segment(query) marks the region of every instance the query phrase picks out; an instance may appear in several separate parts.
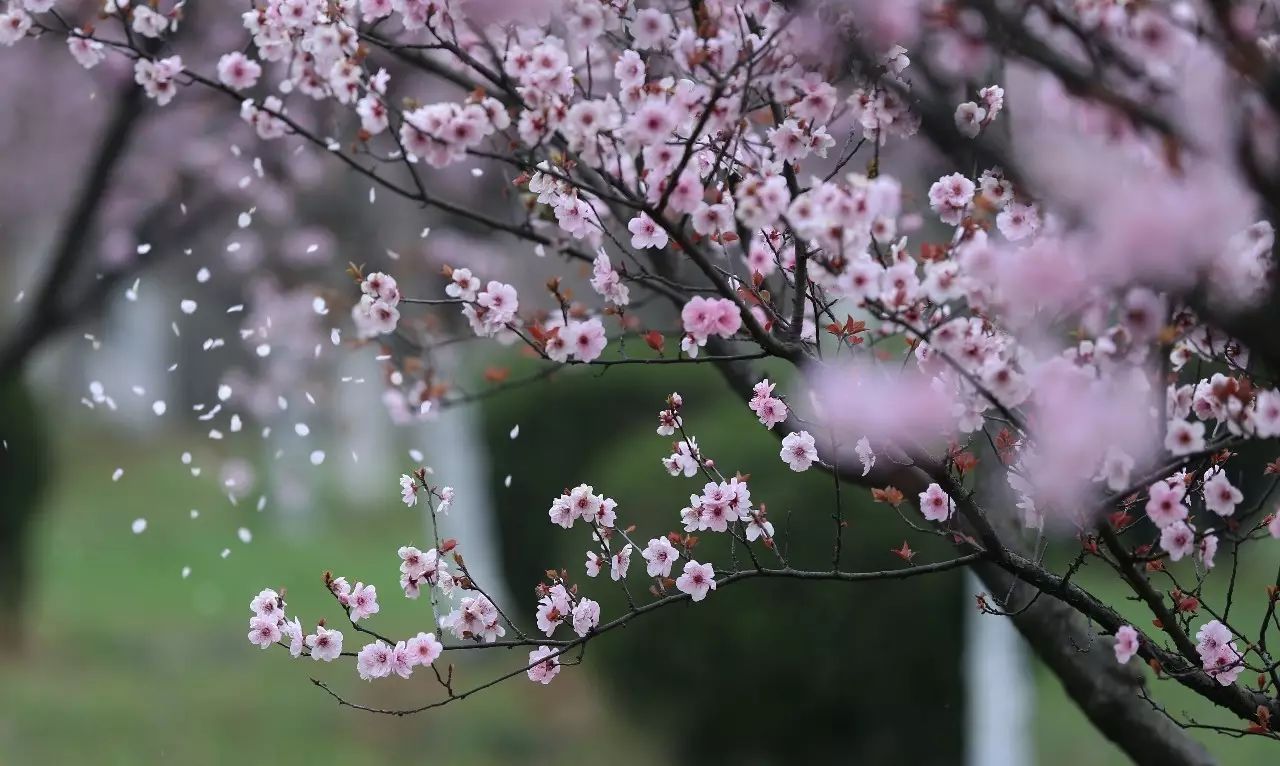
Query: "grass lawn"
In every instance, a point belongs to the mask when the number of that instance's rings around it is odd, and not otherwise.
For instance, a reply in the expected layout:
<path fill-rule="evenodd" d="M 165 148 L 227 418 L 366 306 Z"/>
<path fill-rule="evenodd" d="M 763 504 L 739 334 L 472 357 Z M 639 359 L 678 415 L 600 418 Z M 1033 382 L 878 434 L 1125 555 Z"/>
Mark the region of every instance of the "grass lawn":
<path fill-rule="evenodd" d="M 206 480 L 194 480 L 179 462 L 180 446 L 160 445 L 122 455 L 119 442 L 80 439 L 74 444 L 75 476 L 63 464 L 38 530 L 37 570 L 29 615 L 30 640 L 24 652 L 0 660 L 0 764 L 31 765 L 91 762 L 105 765 L 268 763 L 385 764 L 408 758 L 454 764 L 566 764 L 610 759 L 613 764 L 652 762 L 652 753 L 610 711 L 585 672 L 565 672 L 547 688 L 517 679 L 450 707 L 409 718 L 392 718 L 341 708 L 307 680 L 314 675 L 356 701 L 394 707 L 438 698 L 438 686 L 427 676 L 368 683 L 359 680 L 350 661 L 327 665 L 304 658 L 293 661 L 283 649 L 259 650 L 246 641 L 249 598 L 262 588 L 289 585 L 290 613 L 339 625 L 344 619 L 320 582 L 324 569 L 372 579 L 383 598 L 378 630 L 395 636 L 430 628 L 429 604 L 398 596 L 396 547 L 418 536 L 420 520 L 396 502 L 361 510 L 318 507 L 302 531 L 284 532 L 250 502 L 233 508 Z M 498 650 L 485 656 L 458 659 L 457 689 L 488 679 L 496 669 L 523 666 L 525 654 Z M 252 526 L 255 539 L 246 546 L 235 537 L 239 526 Z M 145 533 L 134 536 L 129 525 L 138 516 L 150 520 Z M 109 479 L 117 464 L 127 469 L 118 484 Z M 364 642 L 347 626 L 347 647 Z M 184 565 L 193 568 L 188 580 L 180 577 Z"/>

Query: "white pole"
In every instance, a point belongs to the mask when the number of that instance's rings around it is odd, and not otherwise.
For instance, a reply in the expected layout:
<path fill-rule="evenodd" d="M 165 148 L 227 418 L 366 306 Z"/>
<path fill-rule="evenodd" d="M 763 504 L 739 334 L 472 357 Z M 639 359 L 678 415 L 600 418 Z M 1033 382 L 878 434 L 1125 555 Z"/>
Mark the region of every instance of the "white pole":
<path fill-rule="evenodd" d="M 967 704 L 966 763 L 970 766 L 1032 766 L 1034 761 L 1030 728 L 1034 702 L 1034 689 L 1025 646 L 1010 618 L 983 614 L 975 608 L 972 594 L 983 590 L 983 584 L 971 573 L 966 577 L 965 602 L 966 613 L 964 662 Z"/>

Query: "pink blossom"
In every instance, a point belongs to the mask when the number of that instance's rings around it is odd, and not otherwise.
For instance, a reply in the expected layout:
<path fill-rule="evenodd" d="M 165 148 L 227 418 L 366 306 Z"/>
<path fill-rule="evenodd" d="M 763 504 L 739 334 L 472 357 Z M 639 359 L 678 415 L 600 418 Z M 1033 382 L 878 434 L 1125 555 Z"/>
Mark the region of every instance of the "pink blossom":
<path fill-rule="evenodd" d="M 415 479 L 407 475 L 401 475 L 399 482 L 400 484 L 402 501 L 406 506 L 411 507 L 416 506 L 418 501 L 418 487 Z"/>
<path fill-rule="evenodd" d="M 1201 422 L 1190 422 L 1175 418 L 1168 423 L 1164 444 L 1166 449 L 1175 456 L 1179 456 L 1201 451 L 1205 448 L 1204 436 L 1205 432 L 1205 425 Z"/>
<path fill-rule="evenodd" d="M 964 213 L 973 198 L 975 187 L 972 181 L 957 172 L 939 179 L 932 185 L 929 191 L 930 206 L 939 216 L 944 223 L 957 225 L 961 222 Z"/>
<path fill-rule="evenodd" d="M 301 655 L 305 636 L 299 619 L 295 618 L 294 619 L 283 622 L 280 627 L 282 635 L 289 638 L 289 647 L 290 655 L 295 658 Z"/>
<path fill-rule="evenodd" d="M 233 90 L 238 91 L 253 87 L 257 82 L 261 74 L 261 66 L 255 61 L 238 51 L 222 55 L 217 65 L 217 71 L 220 82 Z"/>
<path fill-rule="evenodd" d="M 562 622 L 569 617 L 572 608 L 569 594 L 562 584 L 555 584 L 549 591 L 547 595 L 540 599 L 536 613 L 536 626 L 549 637 Z"/>
<path fill-rule="evenodd" d="M 632 233 L 631 246 L 638 249 L 653 248 L 662 249 L 668 245 L 668 233 L 656 223 L 647 214 L 642 212 L 628 223 L 628 230 Z"/>
<path fill-rule="evenodd" d="M 317 626 L 315 634 L 306 636 L 305 643 L 309 649 L 313 660 L 330 662 L 338 658 L 341 654 L 343 643 L 343 634 L 336 630 L 331 630 L 323 626 Z"/>
<path fill-rule="evenodd" d="M 1229 516 L 1233 514 L 1237 505 L 1243 500 L 1243 493 L 1230 483 L 1223 470 L 1216 468 L 1211 471 L 1211 476 L 1204 482 L 1203 491 L 1206 509 L 1220 516 Z"/>
<path fill-rule="evenodd" d="M 1215 565 L 1215 558 L 1218 547 L 1218 539 L 1216 535 L 1208 532 L 1201 540 L 1198 546 L 1198 551 L 1202 563 L 1206 570 L 1212 570 Z"/>
<path fill-rule="evenodd" d="M 1188 514 L 1188 509 L 1182 502 L 1185 495 L 1185 485 L 1180 481 L 1158 481 L 1148 489 L 1149 499 L 1145 507 L 1148 516 L 1156 526 L 1163 528 L 1186 519 Z"/>
<path fill-rule="evenodd" d="M 610 576 L 612 580 L 617 581 L 625 578 L 629 569 L 631 553 L 633 548 L 631 544 L 627 543 L 610 557 Z"/>
<path fill-rule="evenodd" d="M 260 616 L 256 616 L 250 620 L 248 638 L 250 642 L 264 649 L 268 648 L 280 640 L 282 636 L 278 621 L 274 619 Z"/>
<path fill-rule="evenodd" d="M 406 650 L 410 663 L 415 666 L 430 666 L 435 660 L 439 658 L 443 650 L 443 645 L 438 641 L 433 633 L 420 632 L 406 641 Z"/>
<path fill-rule="evenodd" d="M 1161 548 L 1169 554 L 1170 560 L 1176 561 L 1193 552 L 1195 545 L 1195 530 L 1183 521 L 1176 521 L 1162 528 L 1160 539 Z"/>
<path fill-rule="evenodd" d="M 647 562 L 646 571 L 649 577 L 669 577 L 672 566 L 678 557 L 678 553 L 666 537 L 658 537 L 650 540 L 641 555 Z"/>
<path fill-rule="evenodd" d="M 1020 241 L 1034 235 L 1040 225 L 1039 215 L 1034 206 L 1015 203 L 1008 204 L 1003 211 L 997 215 L 997 226 L 1006 239 L 1012 242 Z"/>
<path fill-rule="evenodd" d="M 676 586 L 679 591 L 690 595 L 692 601 L 701 601 L 706 597 L 709 591 L 716 589 L 716 585 L 714 569 L 711 564 L 701 564 L 694 560 L 690 560 L 684 565 L 683 573 L 676 581 Z"/>
<path fill-rule="evenodd" d="M 560 664 L 557 658 L 557 652 L 552 648 L 541 644 L 528 655 L 529 668 L 527 674 L 530 680 L 544 685 L 549 684 L 554 677 L 560 672 Z"/>
<path fill-rule="evenodd" d="M 349 602 L 352 622 L 377 614 L 380 608 L 377 600 L 376 588 L 372 585 L 366 586 L 362 583 L 357 583 L 350 593 Z"/>
<path fill-rule="evenodd" d="M 585 637 L 588 633 L 599 625 L 600 617 L 600 605 L 591 599 L 583 598 L 572 608 L 572 628 L 579 637 Z"/>
<path fill-rule="evenodd" d="M 269 589 L 265 589 L 251 600 L 250 608 L 256 617 L 276 622 L 283 619 L 283 610 L 282 601 L 276 591 Z"/>
<path fill-rule="evenodd" d="M 975 138 L 979 133 L 987 117 L 987 110 L 973 102 L 965 102 L 958 106 L 954 115 L 954 121 L 959 132 L 969 138 Z"/>
<path fill-rule="evenodd" d="M 369 680 L 386 677 L 393 672 L 394 658 L 394 649 L 381 640 L 376 640 L 361 649 L 357 656 L 357 667 L 359 675 L 362 680 Z"/>
<path fill-rule="evenodd" d="M 412 674 L 415 663 L 411 654 L 405 641 L 398 641 L 392 649 L 390 665 L 390 671 L 402 678 L 409 678 Z"/>
<path fill-rule="evenodd" d="M 955 503 L 942 489 L 937 483 L 931 483 L 926 490 L 919 495 L 921 512 L 928 521 L 941 522 L 949 520 L 955 512 Z"/>
<path fill-rule="evenodd" d="M 771 429 L 777 424 L 786 420 L 788 413 L 788 408 L 782 400 L 771 395 L 774 385 L 765 379 L 755 386 L 753 398 L 749 401 L 749 408 L 754 412 L 765 427 Z"/>
<path fill-rule="evenodd" d="M 599 319 L 594 318 L 584 321 L 572 321 L 561 332 L 561 336 L 572 355 L 582 362 L 588 363 L 598 358 L 607 344 L 607 340 L 604 328 Z"/>
<path fill-rule="evenodd" d="M 814 438 L 806 431 L 799 431 L 788 434 L 783 440 L 779 455 L 792 471 L 801 472 L 807 470 L 818 458 Z"/>
<path fill-rule="evenodd" d="M 1140 646 L 1138 633 L 1131 625 L 1123 625 L 1116 631 L 1114 649 L 1116 660 L 1119 664 L 1126 664 L 1137 652 Z"/>
<path fill-rule="evenodd" d="M 695 338 L 704 340 L 713 335 L 728 338 L 737 333 L 741 326 L 741 317 L 737 306 L 732 300 L 721 298 L 706 298 L 702 296 L 696 296 L 686 303 L 681 312 L 682 323 L 685 331 Z"/>

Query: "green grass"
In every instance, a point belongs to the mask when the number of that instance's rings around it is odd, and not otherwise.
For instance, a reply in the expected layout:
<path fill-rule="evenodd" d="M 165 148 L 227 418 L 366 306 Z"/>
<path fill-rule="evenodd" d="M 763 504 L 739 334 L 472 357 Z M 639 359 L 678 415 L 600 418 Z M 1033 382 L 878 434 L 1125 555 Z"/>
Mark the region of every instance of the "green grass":
<path fill-rule="evenodd" d="M 640 763 L 654 754 L 614 718 L 586 672 L 566 672 L 547 688 L 518 679 L 444 709 L 408 718 L 377 716 L 340 707 L 307 680 L 314 675 L 359 702 L 398 707 L 440 697 L 435 681 L 426 675 L 367 684 L 359 680 L 350 661 L 327 665 L 304 658 L 292 660 L 283 649 L 260 650 L 247 643 L 248 599 L 263 587 L 289 586 L 290 611 L 310 621 L 322 616 L 337 626 L 344 619 L 320 582 L 325 569 L 376 582 L 383 597 L 378 629 L 396 635 L 431 627 L 430 606 L 398 597 L 396 546 L 419 536 L 420 519 L 394 502 L 367 509 L 317 508 L 303 529 L 282 530 L 267 512 L 256 514 L 252 502 L 234 508 L 205 481 L 194 480 L 178 461 L 179 447 L 164 445 L 122 456 L 120 443 L 79 439 L 61 471 L 37 530 L 37 562 L 27 647 L 0 660 L 0 764 L 65 764 L 91 759 L 96 764 L 342 763 L 351 766 L 388 763 L 400 757 L 460 764 L 564 764 L 611 759 L 615 764 Z M 459 689 L 488 679 L 496 669 L 522 666 L 525 655 L 498 650 L 486 657 L 462 657 L 456 672 Z M 240 525 L 254 528 L 253 543 L 241 544 L 234 533 Z M 150 520 L 145 534 L 133 535 L 129 524 L 140 515 Z M 108 478 L 117 464 L 127 469 L 119 484 Z M 202 510 L 199 520 L 188 518 L 191 507 Z M 181 579 L 182 567 L 192 566 L 191 578 Z M 360 638 L 347 629 L 348 647 Z"/>

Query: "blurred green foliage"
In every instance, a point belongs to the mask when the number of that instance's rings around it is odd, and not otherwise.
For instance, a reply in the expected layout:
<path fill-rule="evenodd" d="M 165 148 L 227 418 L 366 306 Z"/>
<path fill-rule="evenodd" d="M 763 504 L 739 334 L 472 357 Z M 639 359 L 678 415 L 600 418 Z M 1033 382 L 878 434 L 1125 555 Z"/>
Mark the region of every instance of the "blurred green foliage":
<path fill-rule="evenodd" d="M 40 495 L 48 481 L 49 458 L 43 422 L 33 397 L 22 379 L 0 374 L 0 457 L 0 597 L 7 606 L 8 616 L 0 622 L 0 648 L 18 646 L 24 638 L 30 564 L 30 528 L 39 510 Z"/>
<path fill-rule="evenodd" d="M 863 763 L 955 764 L 962 756 L 961 579 L 957 573 L 902 582 L 863 584 L 748 581 L 712 594 L 699 605 L 683 604 L 642 618 L 590 645 L 586 664 L 600 673 L 623 704 L 669 738 L 683 763 L 727 762 L 745 764 L 838 762 L 856 752 Z M 798 568 L 827 569 L 832 563 L 834 488 L 831 478 L 817 471 L 795 474 L 778 458 L 779 443 L 723 385 L 713 369 L 631 367 L 611 369 L 602 380 L 576 373 L 486 404 L 484 419 L 495 483 L 516 466 L 514 487 L 496 498 L 512 592 L 527 594 L 549 566 L 563 565 L 588 596 L 601 602 L 605 620 L 627 609 L 620 587 L 605 577 L 590 581 L 582 569 L 591 531 L 581 524 L 568 532 L 549 523 L 546 510 L 562 489 L 584 482 L 617 501 L 623 525 L 636 524 L 635 543 L 679 529 L 679 511 L 707 480 L 668 477 L 659 460 L 671 452 L 672 438 L 655 435 L 656 416 L 673 387 L 685 398 L 685 426 L 725 475 L 750 474 L 753 503 L 766 505 L 789 561 Z M 902 523 L 888 506 L 871 504 L 865 492 L 843 492 L 846 528 L 842 567 L 848 570 L 892 569 L 904 564 L 889 551 L 902 542 Z M 730 565 L 729 536 L 705 532 L 698 547 L 699 559 Z M 647 600 L 643 559 L 634 553 L 629 581 L 637 599 Z M 922 561 L 939 560 L 953 554 L 926 541 L 915 543 Z M 521 426 L 519 440 L 505 438 L 516 422 Z M 933 736 L 912 736 L 923 725 Z M 750 567 L 739 544 L 736 556 Z"/>

